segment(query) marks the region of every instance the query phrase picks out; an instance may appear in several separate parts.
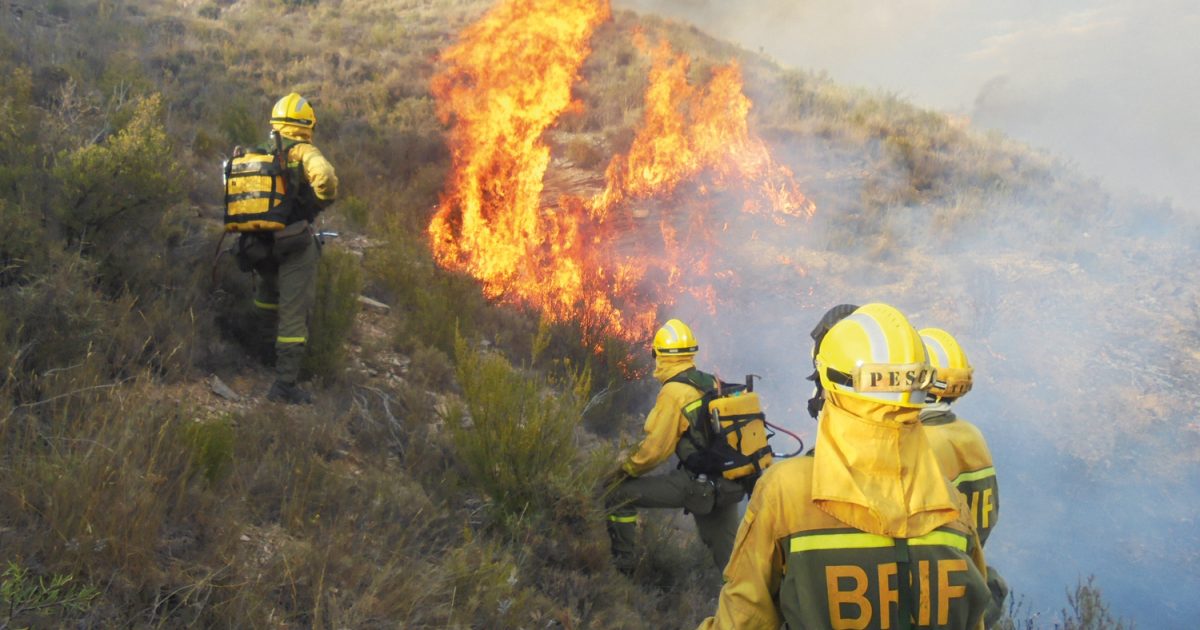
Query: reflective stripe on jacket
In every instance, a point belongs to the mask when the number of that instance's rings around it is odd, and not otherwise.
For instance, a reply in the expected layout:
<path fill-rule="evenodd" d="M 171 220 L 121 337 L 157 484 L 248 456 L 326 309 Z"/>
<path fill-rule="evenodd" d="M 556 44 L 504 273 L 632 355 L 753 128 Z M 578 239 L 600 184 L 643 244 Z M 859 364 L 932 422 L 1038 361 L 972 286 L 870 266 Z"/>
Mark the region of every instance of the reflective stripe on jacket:
<path fill-rule="evenodd" d="M 899 628 L 898 547 L 895 539 L 852 529 L 813 505 L 811 498 L 812 457 L 801 457 L 776 463 L 763 474 L 750 501 L 736 539 L 715 615 L 699 625 L 702 630 L 777 630 L 784 620 L 790 628 Z M 913 577 L 911 614 L 917 628 L 981 629 L 984 610 L 989 599 L 982 550 L 967 518 L 961 518 L 922 535 L 907 539 L 908 571 Z M 960 496 L 962 514 L 968 514 Z"/>
<path fill-rule="evenodd" d="M 654 406 L 647 416 L 643 429 L 643 438 L 637 447 L 625 460 L 622 467 L 627 474 L 636 477 L 651 471 L 673 454 L 680 439 L 690 426 L 682 408 L 703 396 L 701 392 L 689 384 L 665 381 L 686 370 L 695 367 L 691 356 L 660 355 L 656 361 L 655 378 L 664 384 L 659 392 Z"/>
<path fill-rule="evenodd" d="M 979 630 L 987 601 L 986 566 L 965 499 L 946 480 L 930 449 L 916 409 L 841 396 L 826 391 L 826 403 L 819 422 L 816 454 L 774 464 L 762 476 L 746 510 L 725 575 L 716 615 L 702 623 L 701 629 L 776 630 L 785 619 L 791 628 L 900 628 L 901 585 L 910 597 L 903 598 L 908 615 L 920 627 L 938 627 L 953 630 Z M 902 564 L 904 574 L 913 577 L 911 591 L 899 577 Z"/>
<path fill-rule="evenodd" d="M 947 406 L 939 405 L 922 409 L 920 417 L 927 437 L 945 477 L 966 497 L 981 542 L 985 544 L 999 517 L 999 501 L 998 482 L 991 455 L 983 435 L 976 426 L 956 416 Z"/>

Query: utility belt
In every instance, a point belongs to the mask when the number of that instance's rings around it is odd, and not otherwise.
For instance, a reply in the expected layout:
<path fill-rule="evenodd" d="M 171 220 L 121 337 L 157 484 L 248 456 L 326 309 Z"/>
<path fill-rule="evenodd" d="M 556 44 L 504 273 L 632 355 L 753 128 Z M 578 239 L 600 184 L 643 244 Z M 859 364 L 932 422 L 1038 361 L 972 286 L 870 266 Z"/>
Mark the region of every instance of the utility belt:
<path fill-rule="evenodd" d="M 315 241 L 309 221 L 302 220 L 290 224 L 281 230 L 270 232 L 247 232 L 240 235 L 235 251 L 235 256 L 239 269 L 244 272 L 257 270 L 262 271 L 276 270 L 279 264 L 288 258 L 305 252 Z"/>

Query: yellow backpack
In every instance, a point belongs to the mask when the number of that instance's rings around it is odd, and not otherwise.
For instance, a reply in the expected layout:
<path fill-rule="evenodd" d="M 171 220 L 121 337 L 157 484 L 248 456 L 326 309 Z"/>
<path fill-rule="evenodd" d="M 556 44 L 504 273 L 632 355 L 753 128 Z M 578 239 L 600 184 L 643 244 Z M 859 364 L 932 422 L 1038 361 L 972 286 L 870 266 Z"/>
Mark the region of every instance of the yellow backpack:
<path fill-rule="evenodd" d="M 768 441 L 770 436 L 758 394 L 753 391 L 753 375 L 747 375 L 747 384 L 727 383 L 694 369 L 689 369 L 667 381 L 687 383 L 704 393 L 701 398 L 685 407 L 683 411 L 693 427 L 699 427 L 704 439 L 696 439 L 690 430 L 685 434 L 696 448 L 681 464 L 692 472 L 713 475 L 719 474 L 727 479 L 754 482 L 773 461 L 774 456 Z"/>
<path fill-rule="evenodd" d="M 233 157 L 224 163 L 225 210 L 224 221 L 226 232 L 271 232 L 280 230 L 293 221 L 296 205 L 296 179 L 286 164 L 286 157 L 282 142 L 277 133 L 273 132 L 274 150 L 255 148 L 235 151 Z"/>
<path fill-rule="evenodd" d="M 731 456 L 727 460 L 726 466 L 734 466 L 721 471 L 726 479 L 738 479 L 752 475 L 757 478 L 773 461 L 773 453 L 768 442 L 769 435 L 758 394 L 747 389 L 713 399 L 708 405 L 712 428 L 717 432 L 718 444 L 722 436 Z"/>

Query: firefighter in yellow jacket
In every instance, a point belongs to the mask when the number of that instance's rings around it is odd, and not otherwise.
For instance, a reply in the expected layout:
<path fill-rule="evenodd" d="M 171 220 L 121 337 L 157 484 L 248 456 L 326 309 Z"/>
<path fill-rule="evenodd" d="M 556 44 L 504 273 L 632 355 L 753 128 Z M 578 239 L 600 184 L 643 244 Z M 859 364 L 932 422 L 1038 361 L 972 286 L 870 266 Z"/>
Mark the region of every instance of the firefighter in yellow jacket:
<path fill-rule="evenodd" d="M 673 318 L 657 331 L 652 345 L 656 363 L 654 377 L 663 384 L 654 407 L 645 419 L 643 440 L 620 464 L 619 482 L 606 498 L 610 511 L 607 524 L 616 566 L 623 572 L 632 572 L 636 565 L 635 543 L 637 530 L 637 508 L 682 508 L 693 515 L 701 539 L 708 548 L 718 569 L 723 568 L 729 556 L 738 525 L 737 503 L 746 495 L 742 484 L 716 475 L 710 476 L 690 470 L 684 464 L 664 475 L 644 476 L 675 454 L 683 464 L 694 460 L 690 457 L 706 446 L 696 415 L 704 389 L 713 389 L 717 383 L 715 377 L 697 370 L 693 360 L 699 347 L 691 329 L 681 321 Z M 693 382 L 705 386 L 699 389 Z"/>
<path fill-rule="evenodd" d="M 920 412 L 920 419 L 943 473 L 966 498 L 981 542 L 985 544 L 999 517 L 999 501 L 998 482 L 990 451 L 982 434 L 976 426 L 958 417 L 951 409 L 951 404 L 970 391 L 973 384 L 973 369 L 962 347 L 952 335 L 939 328 L 926 328 L 919 331 L 935 371 L 935 378 L 929 390 L 928 403 Z M 988 582 L 994 599 L 986 618 L 989 626 L 999 619 L 1008 589 L 1000 573 L 988 566 Z"/>
<path fill-rule="evenodd" d="M 954 337 L 945 331 L 937 328 L 926 328 L 919 331 L 928 351 L 931 362 L 935 369 L 935 379 L 929 390 L 929 404 L 921 410 L 920 417 L 927 437 L 947 478 L 967 497 L 981 542 L 985 544 L 999 516 L 999 497 L 997 480 L 991 454 L 981 432 L 976 426 L 956 416 L 950 407 L 953 402 L 970 391 L 973 383 L 973 370 L 965 353 Z"/>
<path fill-rule="evenodd" d="M 293 404 L 307 404 L 312 402 L 311 394 L 297 385 L 308 337 L 308 317 L 315 301 L 319 246 L 311 226 L 316 216 L 335 201 L 338 191 L 338 180 L 333 167 L 311 142 L 317 118 L 309 102 L 297 93 L 291 93 L 278 100 L 272 110 L 270 123 L 286 156 L 287 169 L 293 173 L 295 190 L 288 202 L 293 204 L 287 224 L 280 232 L 244 233 L 239 242 L 240 252 L 257 251 L 261 254 L 251 256 L 254 270 L 258 276 L 254 301 L 258 314 L 260 334 L 265 356 L 273 346 L 276 377 L 268 392 L 268 399 Z"/>
<path fill-rule="evenodd" d="M 818 425 L 817 446 L 812 454 L 775 464 L 760 478 L 737 534 L 734 550 L 725 572 L 716 615 L 702 622 L 701 629 L 775 630 L 785 621 L 790 628 L 918 628 L 979 629 L 988 599 L 983 554 L 965 502 L 943 476 L 920 425 L 919 413 L 933 374 L 921 338 L 900 312 L 885 304 L 867 304 L 834 325 L 821 341 L 814 358 L 825 401 Z"/>

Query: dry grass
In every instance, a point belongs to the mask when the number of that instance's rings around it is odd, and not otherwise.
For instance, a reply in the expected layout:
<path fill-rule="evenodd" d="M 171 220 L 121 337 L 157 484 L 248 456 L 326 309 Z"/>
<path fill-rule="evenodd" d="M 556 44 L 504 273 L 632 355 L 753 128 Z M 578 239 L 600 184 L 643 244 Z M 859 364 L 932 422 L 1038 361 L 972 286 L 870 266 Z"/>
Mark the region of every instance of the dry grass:
<path fill-rule="evenodd" d="M 486 304 L 473 281 L 435 268 L 422 233 L 450 162 L 427 86 L 441 49 L 490 3 L 483 0 L 343 0 L 339 2 L 58 0 L 41 8 L 30 6 L 23 23 L 0 13 L 0 221 L 0 351 L 0 557 L 18 559 L 28 579 L 64 576 L 99 593 L 58 618 L 87 627 L 533 627 L 608 628 L 691 627 L 710 609 L 719 579 L 694 541 L 668 514 L 646 519 L 644 569 L 631 581 L 612 571 L 592 478 L 613 455 L 611 438 L 634 422 L 646 386 L 623 378 L 634 349 L 611 339 L 599 356 L 582 347 L 577 329 L 545 326 L 523 311 Z M 374 241 L 362 255 L 328 252 L 315 327 L 313 371 L 324 377 L 316 408 L 282 408 L 256 398 L 220 403 L 194 384 L 213 370 L 254 384 L 269 378 L 239 345 L 251 284 L 223 262 L 211 287 L 208 262 L 216 244 L 220 155 L 263 134 L 263 113 L 278 95 L 295 89 L 312 99 L 321 117 L 316 142 L 337 167 L 347 197 L 326 218 L 340 230 L 366 230 Z M 788 71 L 688 29 L 650 20 L 647 29 L 696 54 L 695 73 L 737 57 L 745 68 L 757 127 L 787 152 L 814 145 L 868 173 L 863 186 L 846 193 L 835 180 L 827 192 L 847 240 L 879 242 L 888 235 L 885 217 L 900 207 L 927 203 L 945 226 L 975 220 L 980 198 L 949 193 L 964 186 L 988 196 L 1056 185 L 1043 158 L 891 97 L 842 89 L 819 77 Z M 576 95 L 586 106 L 560 124 L 555 142 L 579 168 L 598 168 L 629 143 L 640 113 L 647 61 L 631 42 L 638 17 L 622 12 L 598 31 Z M 378 378 L 340 368 L 359 288 L 391 305 L 379 350 L 412 359 L 403 377 Z M 32 613 L 0 622 L 36 625 L 44 619 Z"/>

